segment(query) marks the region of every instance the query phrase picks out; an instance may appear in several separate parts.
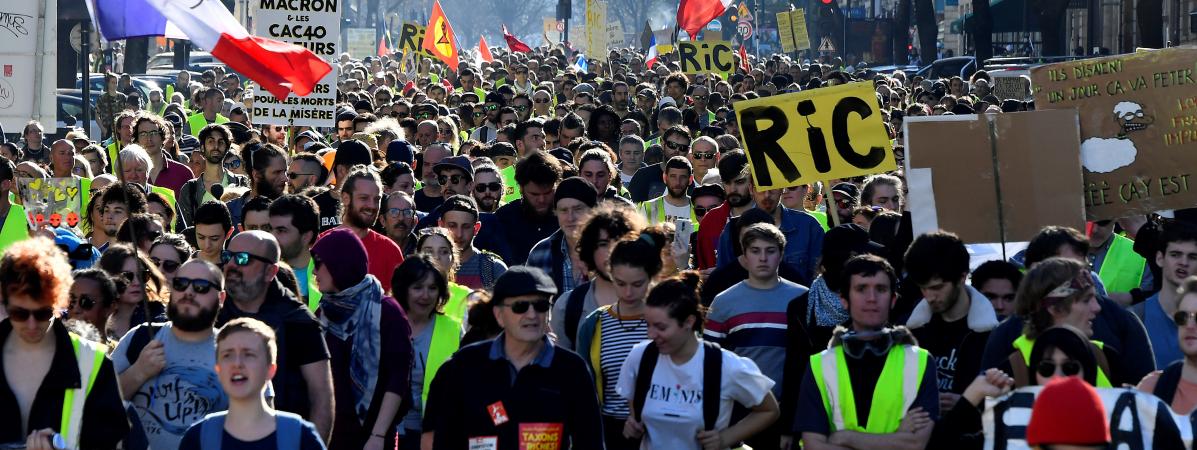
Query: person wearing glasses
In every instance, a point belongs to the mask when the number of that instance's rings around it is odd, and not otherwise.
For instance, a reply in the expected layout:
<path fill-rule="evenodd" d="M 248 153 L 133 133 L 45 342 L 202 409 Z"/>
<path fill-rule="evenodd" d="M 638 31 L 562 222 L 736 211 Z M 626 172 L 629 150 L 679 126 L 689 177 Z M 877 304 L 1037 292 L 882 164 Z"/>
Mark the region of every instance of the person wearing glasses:
<path fill-rule="evenodd" d="M 666 187 L 664 180 L 664 164 L 653 164 L 638 170 L 628 184 L 628 190 L 631 196 L 631 200 L 635 202 L 643 202 L 661 195 L 665 193 Z M 683 125 L 672 125 L 667 128 L 659 140 L 662 145 L 662 153 L 663 161 L 667 161 L 675 156 L 689 157 L 691 138 L 689 132 Z M 658 123 L 664 121 L 659 118 Z M 661 116 L 665 115 L 663 110 Z"/>
<path fill-rule="evenodd" d="M 552 115 L 552 94 L 548 88 L 541 87 L 531 94 L 533 106 L 531 117 L 542 117 L 546 118 Z"/>
<path fill-rule="evenodd" d="M 489 213 L 494 213 L 503 204 L 502 199 L 505 191 L 504 180 L 500 175 L 500 169 L 494 163 L 484 162 L 474 168 L 474 188 L 472 194 L 480 212 Z"/>
<path fill-rule="evenodd" d="M 424 216 L 415 209 L 413 198 L 404 191 L 395 191 L 386 195 L 383 203 L 384 209 L 379 221 L 383 233 L 400 247 L 404 255 L 413 254 L 416 250 L 416 237 L 414 233 L 418 222 Z"/>
<path fill-rule="evenodd" d="M 97 266 L 107 272 L 117 285 L 119 296 L 106 328 L 101 330 L 111 339 L 119 340 L 139 324 L 166 320 L 166 305 L 168 288 L 161 273 L 144 254 L 136 253 L 132 245 L 127 243 L 113 243 L 102 255 Z"/>
<path fill-rule="evenodd" d="M 221 308 L 217 321 L 218 328 L 236 318 L 249 317 L 260 320 L 278 331 L 279 351 L 278 369 L 273 378 L 276 409 L 299 414 L 314 424 L 326 442 L 333 424 L 333 388 L 330 373 L 329 353 L 320 324 L 304 303 L 297 299 L 294 293 L 283 286 L 277 277 L 281 256 L 280 243 L 270 234 L 258 229 L 237 234 L 228 243 L 228 249 L 221 254 L 221 263 L 227 284 L 226 289 L 228 299 Z"/>
<path fill-rule="evenodd" d="M 408 377 L 413 355 L 411 327 L 404 309 L 388 294 L 381 281 L 367 271 L 370 258 L 365 244 L 350 229 L 338 228 L 322 235 L 312 248 L 317 281 L 322 297 L 320 301 L 320 317 L 332 362 L 332 381 L 336 384 L 335 420 L 330 445 L 335 448 L 361 448 L 372 449 L 395 448 L 396 428 L 412 405 L 412 386 Z M 390 267 L 392 272 L 399 263 Z"/>
<path fill-rule="evenodd" d="M 69 318 L 85 322 L 96 328 L 103 339 L 102 343 L 108 345 L 115 344 L 117 340 L 109 340 L 103 333 L 110 316 L 115 309 L 116 304 L 119 294 L 116 283 L 107 273 L 98 268 L 87 268 L 73 271 L 72 275 L 73 281 L 70 287 L 67 313 Z"/>
<path fill-rule="evenodd" d="M 173 198 L 187 181 L 193 179 L 194 175 L 188 167 L 167 156 L 164 146 L 165 141 L 168 137 L 168 124 L 158 116 L 145 113 L 137 115 L 134 121 L 134 128 L 136 143 L 142 147 L 150 158 L 148 180 L 152 184 L 169 190 Z"/>
<path fill-rule="evenodd" d="M 716 140 L 709 136 L 702 136 L 692 141 L 690 152 L 686 155 L 693 167 L 693 178 L 696 183 L 704 179 L 709 171 L 717 166 L 720 155 L 720 148 Z"/>
<path fill-rule="evenodd" d="M 6 318 L 0 321 L 0 346 L 3 350 L 0 362 L 0 387 L 5 393 L 0 399 L 0 433 L 0 442 L 30 449 L 77 448 L 82 444 L 89 448 L 114 448 L 128 434 L 129 426 L 112 362 L 105 355 L 106 347 L 73 334 L 61 313 L 68 305 L 71 274 L 67 258 L 48 238 L 35 238 L 11 245 L 0 260 L 0 298 Z M 51 444 L 61 439 L 56 447 Z"/>
<path fill-rule="evenodd" d="M 192 257 L 193 249 L 183 236 L 179 234 L 168 233 L 155 238 L 149 249 L 149 258 L 159 269 L 168 285 L 172 281 L 181 264 Z"/>
<path fill-rule="evenodd" d="M 497 92 L 492 92 L 485 95 L 485 99 L 482 106 L 483 111 L 485 115 L 485 121 L 471 133 L 470 138 L 482 142 L 488 142 L 496 138 L 499 127 L 500 109 L 506 106 L 506 100 L 504 96 Z"/>
<path fill-rule="evenodd" d="M 1187 416 L 1197 409 L 1197 370 L 1197 319 L 1197 276 L 1188 276 L 1180 285 L 1176 295 L 1178 300 L 1175 310 L 1172 316 L 1173 324 L 1177 331 L 1176 341 L 1183 355 L 1182 359 L 1160 367 L 1161 371 L 1154 372 L 1145 377 L 1139 382 L 1137 389 L 1144 392 L 1152 393 L 1169 404 L 1174 413 Z"/>
<path fill-rule="evenodd" d="M 177 448 L 186 429 L 209 414 L 227 409 L 229 400 L 220 385 L 215 366 L 216 333 L 214 328 L 218 312 L 225 299 L 224 276 L 216 265 L 193 258 L 180 266 L 171 284 L 166 323 L 152 325 L 140 324 L 123 337 L 113 353 L 113 363 L 119 379 L 122 393 L 140 423 L 126 440 L 126 446 L 136 447 L 139 442 L 151 448 Z M 142 346 L 135 344 L 147 331 L 153 338 Z"/>
<path fill-rule="evenodd" d="M 471 444 L 484 448 L 512 450 L 533 444 L 555 442 L 562 448 L 581 450 L 604 448 L 598 400 L 593 385 L 583 381 L 592 379 L 583 359 L 576 354 L 556 345 L 548 336 L 547 314 L 551 306 L 550 300 L 558 291 L 551 278 L 538 268 L 516 265 L 502 275 L 496 283 L 491 301 L 494 316 L 504 331 L 496 338 L 463 347 L 438 370 L 429 390 L 424 419 L 424 440 L 435 448 L 463 448 Z M 485 377 L 477 377 L 481 373 L 491 374 Z"/>
<path fill-rule="evenodd" d="M 511 108 L 515 110 L 517 114 L 517 121 L 521 122 L 527 120 L 532 117 L 533 102 L 530 96 L 530 93 L 521 92 L 513 98 Z"/>
<path fill-rule="evenodd" d="M 312 153 L 298 153 L 294 157 L 289 165 L 286 173 L 287 177 L 287 183 L 292 193 L 298 193 L 309 187 L 323 185 L 327 180 L 328 171 L 319 157 Z"/>

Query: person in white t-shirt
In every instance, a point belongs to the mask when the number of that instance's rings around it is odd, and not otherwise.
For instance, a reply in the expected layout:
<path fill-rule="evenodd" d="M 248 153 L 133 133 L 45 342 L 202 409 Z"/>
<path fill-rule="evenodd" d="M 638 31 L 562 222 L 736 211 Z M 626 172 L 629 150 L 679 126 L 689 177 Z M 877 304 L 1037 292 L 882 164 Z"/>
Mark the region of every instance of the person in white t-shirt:
<path fill-rule="evenodd" d="M 648 324 L 650 341 L 636 345 L 625 360 L 616 389 L 621 396 L 632 400 L 632 414 L 625 423 L 624 435 L 629 438 L 641 438 L 641 449 L 690 449 L 721 450 L 726 449 L 764 430 L 779 417 L 779 407 L 770 390 L 775 382 L 761 373 L 753 361 L 720 348 L 721 366 L 718 410 L 713 429 L 706 430 L 703 402 L 706 352 L 719 347 L 704 344 L 699 337 L 703 319 L 695 287 L 699 278 L 695 272 L 687 272 L 680 276 L 666 280 L 654 287 L 647 298 L 644 316 Z M 646 351 L 652 352 L 654 347 L 658 355 L 645 395 L 637 397 L 637 377 Z M 748 415 L 735 424 L 730 423 L 733 403 L 739 403 L 750 410 Z"/>
<path fill-rule="evenodd" d="M 642 203 L 638 206 L 643 212 L 650 225 L 667 222 L 672 223 L 678 220 L 689 220 L 696 223 L 697 221 L 692 208 L 688 191 L 693 183 L 693 168 L 689 160 L 682 156 L 675 156 L 664 163 L 663 178 L 666 187 L 665 194 Z"/>

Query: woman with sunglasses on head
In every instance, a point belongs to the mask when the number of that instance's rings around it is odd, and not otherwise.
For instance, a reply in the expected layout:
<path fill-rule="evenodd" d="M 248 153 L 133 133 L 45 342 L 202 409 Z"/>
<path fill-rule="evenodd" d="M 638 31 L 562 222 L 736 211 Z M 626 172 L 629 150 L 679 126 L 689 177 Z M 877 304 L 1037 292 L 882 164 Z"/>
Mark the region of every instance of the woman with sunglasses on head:
<path fill-rule="evenodd" d="M 762 431 L 779 416 L 778 405 L 770 390 L 773 384 L 752 361 L 703 341 L 700 335 L 705 315 L 696 290 L 700 280 L 697 272 L 687 271 L 679 276 L 662 281 L 649 292 L 644 310 L 650 340 L 634 346 L 622 364 L 616 391 L 629 400 L 631 414 L 621 428 L 623 436 L 641 441 L 641 449 L 724 449 Z M 734 403 L 748 408 L 748 415 L 732 425 L 731 416 Z M 666 399 L 648 395 L 650 390 L 671 389 L 679 394 Z M 682 395 L 703 401 L 681 401 Z"/>
<path fill-rule="evenodd" d="M 429 256 L 418 254 L 408 258 L 395 269 L 392 279 L 392 296 L 405 309 L 411 329 L 413 358 L 410 377 L 413 405 L 399 427 L 401 450 L 419 450 L 425 403 L 429 386 L 440 366 L 456 351 L 461 343 L 461 321 L 445 314 L 444 308 L 449 298 L 448 280 Z"/>
<path fill-rule="evenodd" d="M 123 243 L 114 243 L 102 255 L 99 262 L 99 267 L 109 274 L 117 284 L 120 295 L 106 329 L 107 336 L 117 341 L 136 325 L 147 322 L 161 322 L 166 320 L 166 285 L 159 269 L 144 255 L 136 254 L 131 244 Z"/>
<path fill-rule="evenodd" d="M 69 294 L 68 315 L 71 319 L 83 321 L 93 326 L 99 333 L 105 344 L 111 344 L 109 351 L 115 347 L 115 340 L 109 340 L 104 333 L 111 314 L 114 310 L 119 293 L 116 284 L 110 276 L 102 270 L 97 268 L 90 268 L 75 271 L 71 274 L 74 280 L 71 284 Z"/>
<path fill-rule="evenodd" d="M 181 234 L 164 234 L 153 241 L 149 250 L 149 258 L 160 270 L 167 284 L 171 283 L 179 266 L 184 262 L 189 259 L 194 251 Z"/>
<path fill-rule="evenodd" d="M 648 325 L 644 318 L 645 300 L 657 274 L 662 270 L 662 251 L 666 244 L 666 239 L 657 228 L 648 228 L 635 235 L 627 235 L 612 246 L 606 272 L 614 288 L 616 298 L 613 304 L 601 306 L 585 318 L 578 328 L 576 351 L 584 357 L 595 378 L 605 430 L 605 442 L 608 449 L 635 449 L 639 447 L 639 441 L 622 435 L 623 425 L 629 415 L 629 400 L 617 393 L 616 388 L 622 366 L 633 346 L 648 339 Z"/>
<path fill-rule="evenodd" d="M 448 303 L 443 307 L 443 312 L 461 321 L 465 320 L 466 300 L 471 289 L 454 282 L 454 275 L 457 270 L 459 262 L 459 251 L 448 230 L 441 227 L 430 227 L 419 231 L 416 246 L 418 253 L 425 255 L 435 264 L 440 273 L 444 274 L 447 282 L 449 297 Z"/>

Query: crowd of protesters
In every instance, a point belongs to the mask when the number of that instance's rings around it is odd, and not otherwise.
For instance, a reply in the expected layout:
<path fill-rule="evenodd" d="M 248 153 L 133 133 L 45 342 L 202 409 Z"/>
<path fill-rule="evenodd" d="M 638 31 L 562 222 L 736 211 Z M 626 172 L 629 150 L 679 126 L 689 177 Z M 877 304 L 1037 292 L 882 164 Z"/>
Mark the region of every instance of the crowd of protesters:
<path fill-rule="evenodd" d="M 187 73 L 143 100 L 126 75 L 109 74 L 97 110 L 102 137 L 75 130 L 50 143 L 43 125 L 30 121 L 17 141 L 0 145 L 0 315 L 0 412 L 0 442 L 48 448 L 558 449 L 759 449 L 982 448 L 984 400 L 1023 386 L 1046 385 L 1026 436 L 1031 445 L 1100 445 L 1111 438 L 1103 416 L 1090 414 L 1092 388 L 1131 385 L 1164 398 L 1178 415 L 1197 410 L 1197 234 L 1184 213 L 1099 220 L 1084 231 L 1048 225 L 1010 260 L 971 261 L 968 246 L 949 230 L 913 236 L 902 171 L 779 189 L 756 190 L 734 112 L 735 102 L 856 82 L 872 82 L 889 136 L 900 144 L 905 116 L 1014 112 L 1034 106 L 993 95 L 988 74 L 938 79 L 842 67 L 838 60 L 795 61 L 782 54 L 742 62 L 732 74 L 683 74 L 667 55 L 648 68 L 643 55 L 627 49 L 592 56 L 585 72 L 559 47 L 499 55 L 493 62 L 464 61 L 456 73 L 429 59 L 340 56 L 335 122 L 316 128 L 255 124 L 252 85 L 223 70 Z M 54 178 L 79 182 L 81 222 L 74 229 L 27 223 L 21 192 L 33 181 Z M 1097 420 L 1059 430 L 1068 415 Z"/>

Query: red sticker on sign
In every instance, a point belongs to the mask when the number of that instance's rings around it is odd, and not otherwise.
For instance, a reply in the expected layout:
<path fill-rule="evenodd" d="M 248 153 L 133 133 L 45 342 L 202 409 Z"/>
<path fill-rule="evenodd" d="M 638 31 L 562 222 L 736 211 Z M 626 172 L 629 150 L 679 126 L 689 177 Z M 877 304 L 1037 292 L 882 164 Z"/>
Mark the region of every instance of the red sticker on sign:
<path fill-rule="evenodd" d="M 563 423 L 521 423 L 519 426 L 519 450 L 561 450 L 561 446 L 563 431 Z"/>
<path fill-rule="evenodd" d="M 4 76 L 7 77 L 11 77 L 13 73 L 13 65 L 11 64 L 5 64 L 4 67 Z"/>
<path fill-rule="evenodd" d="M 488 412 L 495 426 L 501 425 L 509 420 L 507 413 L 501 401 L 499 401 L 487 406 Z"/>

